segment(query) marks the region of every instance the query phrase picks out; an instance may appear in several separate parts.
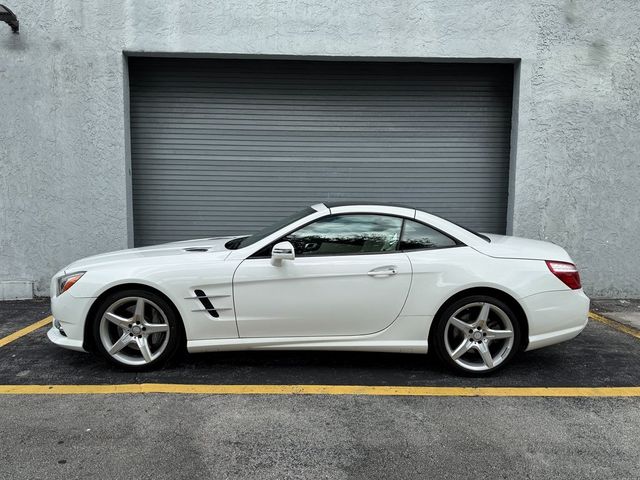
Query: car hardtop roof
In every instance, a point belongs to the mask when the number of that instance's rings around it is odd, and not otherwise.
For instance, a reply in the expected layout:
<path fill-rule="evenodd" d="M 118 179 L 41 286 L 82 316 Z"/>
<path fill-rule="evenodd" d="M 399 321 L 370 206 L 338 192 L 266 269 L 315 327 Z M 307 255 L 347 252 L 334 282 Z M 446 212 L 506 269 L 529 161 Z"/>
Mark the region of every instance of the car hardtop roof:
<path fill-rule="evenodd" d="M 408 205 L 395 203 L 372 202 L 366 201 L 353 201 L 349 202 L 322 202 L 329 209 L 338 207 L 353 206 L 383 206 L 404 208 L 414 210 L 416 210 L 416 208 Z"/>
<path fill-rule="evenodd" d="M 437 219 L 441 222 L 445 222 L 454 228 L 461 229 L 464 231 L 482 239 L 487 242 L 491 243 L 491 239 L 485 235 L 477 232 L 445 218 L 427 212 L 410 206 L 392 203 L 370 202 L 325 202 L 316 205 L 323 205 L 328 209 L 340 207 L 357 206 L 371 206 L 394 207 L 403 208 L 412 210 L 417 214 L 426 215 L 432 219 Z"/>

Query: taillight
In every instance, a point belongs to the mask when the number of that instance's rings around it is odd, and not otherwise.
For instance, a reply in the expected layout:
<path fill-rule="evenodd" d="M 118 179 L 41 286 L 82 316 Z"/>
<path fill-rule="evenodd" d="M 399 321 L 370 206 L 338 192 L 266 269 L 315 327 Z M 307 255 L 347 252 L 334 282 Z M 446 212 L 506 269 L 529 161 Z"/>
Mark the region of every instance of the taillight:
<path fill-rule="evenodd" d="M 574 264 L 566 262 L 556 261 L 551 261 L 547 260 L 546 263 L 550 271 L 559 279 L 571 289 L 581 289 L 581 282 L 578 270 Z"/>

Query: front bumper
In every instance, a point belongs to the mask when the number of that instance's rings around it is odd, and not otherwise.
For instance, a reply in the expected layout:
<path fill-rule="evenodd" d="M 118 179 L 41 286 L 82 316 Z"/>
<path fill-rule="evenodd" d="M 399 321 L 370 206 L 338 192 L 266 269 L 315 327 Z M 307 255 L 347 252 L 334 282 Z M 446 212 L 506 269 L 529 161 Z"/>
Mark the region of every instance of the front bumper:
<path fill-rule="evenodd" d="M 86 318 L 95 298 L 84 298 L 74 297 L 70 291 L 58 296 L 51 297 L 51 309 L 54 320 L 52 328 L 48 331 L 47 335 L 50 340 L 57 345 L 74 350 L 81 351 L 85 351 L 83 347 Z"/>
<path fill-rule="evenodd" d="M 521 300 L 529 321 L 529 343 L 526 350 L 532 350 L 565 341 L 573 338 L 580 334 L 587 325 L 590 300 L 581 290 L 568 290 L 545 292 L 526 297 Z"/>
<path fill-rule="evenodd" d="M 61 347 L 77 351 L 85 352 L 86 351 L 83 347 L 83 341 L 71 339 L 63 335 L 57 327 L 52 326 L 47 333 L 47 336 L 51 342 Z"/>

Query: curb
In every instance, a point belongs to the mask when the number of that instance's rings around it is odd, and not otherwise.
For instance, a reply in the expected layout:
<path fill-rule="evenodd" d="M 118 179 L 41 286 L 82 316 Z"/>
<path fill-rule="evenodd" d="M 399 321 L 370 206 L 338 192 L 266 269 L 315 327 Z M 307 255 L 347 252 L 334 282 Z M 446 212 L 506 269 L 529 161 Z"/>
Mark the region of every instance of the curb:
<path fill-rule="evenodd" d="M 640 340 L 640 330 L 620 322 L 607 317 L 601 315 L 591 311 L 588 314 L 590 319 L 597 321 L 610 327 L 634 337 Z"/>

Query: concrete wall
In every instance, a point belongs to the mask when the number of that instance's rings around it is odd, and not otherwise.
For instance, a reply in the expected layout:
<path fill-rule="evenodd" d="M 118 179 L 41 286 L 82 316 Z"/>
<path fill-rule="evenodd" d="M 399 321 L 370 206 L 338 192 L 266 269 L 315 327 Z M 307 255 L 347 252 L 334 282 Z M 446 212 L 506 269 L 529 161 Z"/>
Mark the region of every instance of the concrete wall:
<path fill-rule="evenodd" d="M 581 267 L 586 291 L 593 296 L 640 296 L 640 114 L 640 2 L 616 0 L 568 1 L 477 0 L 441 2 L 437 0 L 308 2 L 280 0 L 231 1 L 169 0 L 163 2 L 134 0 L 91 1 L 53 0 L 44 5 L 33 0 L 6 1 L 21 20 L 21 35 L 12 35 L 8 26 L 0 24 L 0 80 L 2 100 L 0 115 L 0 280 L 34 279 L 37 293 L 47 294 L 49 277 L 70 261 L 90 254 L 127 247 L 129 229 L 127 200 L 125 51 L 148 52 L 366 56 L 440 58 L 521 58 L 511 223 L 514 234 L 554 241 L 566 247 Z"/>

